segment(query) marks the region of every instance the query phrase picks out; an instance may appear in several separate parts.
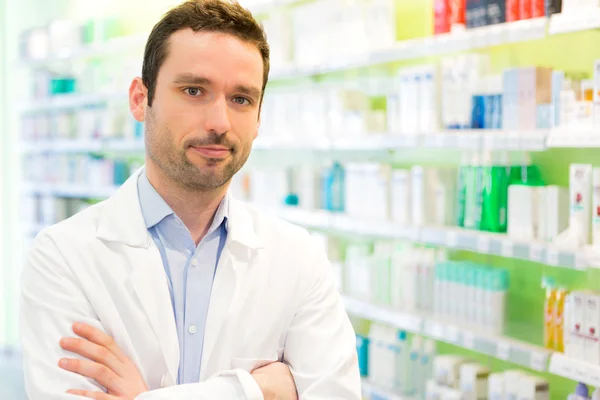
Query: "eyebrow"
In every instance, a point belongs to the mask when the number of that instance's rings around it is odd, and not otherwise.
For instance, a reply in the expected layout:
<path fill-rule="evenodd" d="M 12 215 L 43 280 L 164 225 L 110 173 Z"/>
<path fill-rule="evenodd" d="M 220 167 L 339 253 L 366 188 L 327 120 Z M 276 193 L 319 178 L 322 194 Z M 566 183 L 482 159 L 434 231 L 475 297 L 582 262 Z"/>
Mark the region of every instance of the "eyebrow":
<path fill-rule="evenodd" d="M 190 85 L 211 85 L 211 80 L 207 78 L 200 76 L 192 74 L 180 74 L 175 77 L 174 84 L 179 85 L 183 84 Z M 254 86 L 238 85 L 235 87 L 235 91 L 258 99 L 261 98 L 262 90 Z"/>

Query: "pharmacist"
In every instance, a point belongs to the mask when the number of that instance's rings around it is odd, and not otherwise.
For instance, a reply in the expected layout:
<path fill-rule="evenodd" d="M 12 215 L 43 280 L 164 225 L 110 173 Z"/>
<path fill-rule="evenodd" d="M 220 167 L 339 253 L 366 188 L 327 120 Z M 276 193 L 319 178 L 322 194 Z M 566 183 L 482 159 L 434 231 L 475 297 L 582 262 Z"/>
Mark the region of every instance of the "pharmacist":
<path fill-rule="evenodd" d="M 21 327 L 26 387 L 29 400 L 82 398 L 107 399 L 360 399 L 360 383 L 353 331 L 333 282 L 326 255 L 305 230 L 272 218 L 232 198 L 227 192 L 232 176 L 245 164 L 258 131 L 260 109 L 269 69 L 269 50 L 264 33 L 246 9 L 224 0 L 192 0 L 173 9 L 154 27 L 146 45 L 141 78 L 134 79 L 129 90 L 130 108 L 136 120 L 145 122 L 146 166 L 131 177 L 112 198 L 42 232 L 35 240 L 22 276 Z"/>

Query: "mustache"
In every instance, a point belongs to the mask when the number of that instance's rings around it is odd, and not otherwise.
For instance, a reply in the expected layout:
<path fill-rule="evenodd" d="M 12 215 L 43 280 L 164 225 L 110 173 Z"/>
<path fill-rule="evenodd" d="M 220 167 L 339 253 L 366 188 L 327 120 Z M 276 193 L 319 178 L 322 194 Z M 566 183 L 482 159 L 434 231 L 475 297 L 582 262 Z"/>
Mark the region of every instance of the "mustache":
<path fill-rule="evenodd" d="M 211 145 L 216 145 L 220 146 L 227 147 L 233 150 L 235 148 L 234 144 L 230 142 L 225 134 L 219 134 L 212 132 L 208 136 L 201 138 L 193 138 L 186 141 L 184 145 L 186 149 L 190 147 L 199 147 Z"/>

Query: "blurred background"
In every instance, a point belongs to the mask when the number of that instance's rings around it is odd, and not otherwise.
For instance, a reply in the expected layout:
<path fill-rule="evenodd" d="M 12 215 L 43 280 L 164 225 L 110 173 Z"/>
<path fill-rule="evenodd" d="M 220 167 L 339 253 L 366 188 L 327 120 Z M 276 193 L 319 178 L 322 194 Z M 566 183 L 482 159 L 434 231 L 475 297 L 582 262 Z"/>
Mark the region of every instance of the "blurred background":
<path fill-rule="evenodd" d="M 249 162 L 230 187 L 235 196 L 310 230 L 328 252 L 336 281 L 355 328 L 365 399 L 531 399 L 600 398 L 600 285 L 600 53 L 600 1 L 592 0 L 241 0 L 264 24 L 272 52 L 270 80 L 263 105 L 261 130 Z M 131 79 L 141 73 L 143 46 L 151 27 L 176 1 L 0 0 L 0 399 L 25 399 L 19 355 L 18 314 L 19 278 L 26 252 L 38 232 L 111 195 L 144 162 L 143 128 L 128 112 L 127 92 Z"/>

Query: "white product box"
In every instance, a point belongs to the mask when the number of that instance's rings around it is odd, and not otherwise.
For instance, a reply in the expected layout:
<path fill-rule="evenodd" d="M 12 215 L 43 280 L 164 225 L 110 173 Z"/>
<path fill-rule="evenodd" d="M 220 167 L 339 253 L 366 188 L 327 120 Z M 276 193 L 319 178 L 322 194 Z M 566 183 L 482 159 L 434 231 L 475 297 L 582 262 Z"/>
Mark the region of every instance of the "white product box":
<path fill-rule="evenodd" d="M 531 240 L 535 239 L 538 226 L 538 209 L 539 199 L 537 187 L 521 185 L 510 185 L 508 193 L 508 235 L 512 238 L 520 240 Z"/>
<path fill-rule="evenodd" d="M 542 240 L 551 241 L 568 227 L 569 219 L 569 193 L 568 188 L 566 188 L 554 185 L 544 187 L 544 199 L 545 207 L 540 207 L 540 209 L 545 208 L 547 212 L 545 216 L 540 216 L 538 221 L 540 227 L 542 221 L 545 221 L 545 234 Z"/>
<path fill-rule="evenodd" d="M 430 210 L 426 203 L 428 203 L 428 199 L 426 195 L 427 191 L 427 174 L 423 167 L 419 166 L 414 166 L 411 170 L 411 220 L 414 226 L 422 226 L 426 224 L 426 212 L 430 211 Z"/>
<path fill-rule="evenodd" d="M 434 368 L 433 378 L 440 385 L 452 388 L 458 388 L 459 382 L 460 368 L 462 364 L 466 363 L 466 359 L 462 357 L 453 355 L 444 355 L 436 357 L 433 364 Z"/>
<path fill-rule="evenodd" d="M 488 380 L 488 400 L 505 400 L 505 377 L 504 373 L 495 373 L 489 375 Z"/>
<path fill-rule="evenodd" d="M 391 176 L 391 206 L 392 220 L 397 223 L 406 226 L 411 225 L 411 197 L 410 172 L 407 170 L 393 170 Z"/>
<path fill-rule="evenodd" d="M 442 386 L 438 385 L 436 381 L 432 380 L 428 380 L 426 384 L 425 400 L 441 400 L 442 398 Z"/>
<path fill-rule="evenodd" d="M 460 368 L 460 390 L 463 396 L 462 400 L 476 400 L 486 398 L 488 391 L 488 377 L 490 374 L 490 369 L 477 363 L 468 363 L 462 365 Z"/>
<path fill-rule="evenodd" d="M 586 294 L 584 317 L 584 325 L 583 323 L 585 337 L 584 352 L 584 360 L 595 365 L 600 365 L 600 295 L 595 293 Z"/>
<path fill-rule="evenodd" d="M 568 338 L 565 345 L 565 350 L 568 357 L 579 359 L 583 359 L 585 341 L 584 328 L 585 310 L 587 297 L 585 292 L 580 291 L 576 291 L 571 293 L 569 297 L 567 322 L 568 324 L 566 331 Z"/>
<path fill-rule="evenodd" d="M 536 376 L 524 375 L 519 381 L 519 400 L 549 400 L 549 383 L 542 378 Z"/>
<path fill-rule="evenodd" d="M 520 387 L 520 380 L 524 377 L 525 373 L 523 371 L 515 370 L 509 370 L 504 373 L 505 397 L 508 400 L 515 400 L 519 399 Z"/>

